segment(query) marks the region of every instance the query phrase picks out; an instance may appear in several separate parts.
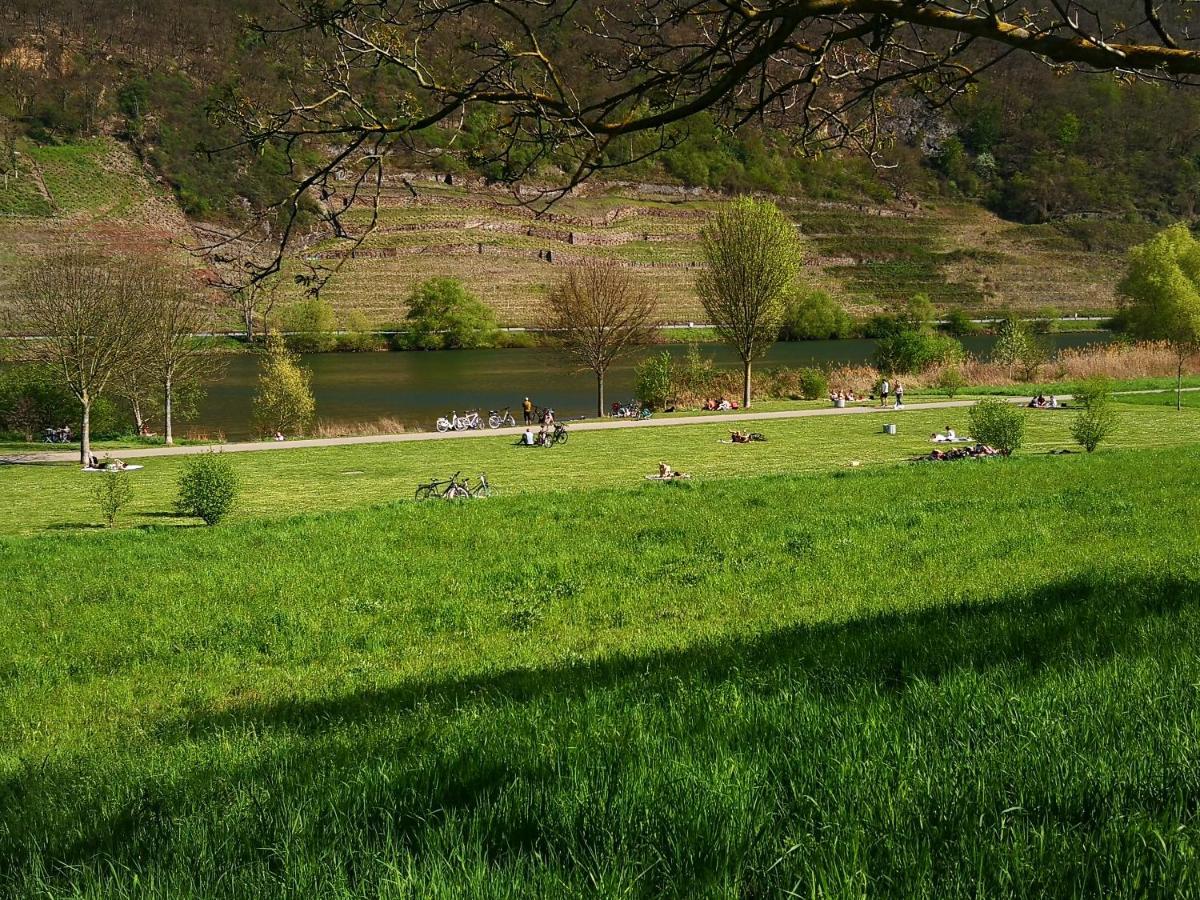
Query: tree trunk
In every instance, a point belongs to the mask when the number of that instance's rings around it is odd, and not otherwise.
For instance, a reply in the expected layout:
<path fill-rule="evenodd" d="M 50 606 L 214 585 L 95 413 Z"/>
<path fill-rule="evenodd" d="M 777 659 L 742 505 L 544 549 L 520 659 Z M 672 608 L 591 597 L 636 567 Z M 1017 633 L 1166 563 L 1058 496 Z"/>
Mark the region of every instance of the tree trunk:
<path fill-rule="evenodd" d="M 167 377 L 164 382 L 164 440 L 166 445 L 169 446 L 173 444 L 172 418 L 172 382 L 170 377 Z"/>
<path fill-rule="evenodd" d="M 82 409 L 82 417 L 80 443 L 81 451 L 81 462 L 84 467 L 88 466 L 90 457 L 90 414 L 91 400 L 89 395 L 85 392 L 81 401 Z"/>
<path fill-rule="evenodd" d="M 597 383 L 597 417 L 603 418 L 604 414 L 604 371 L 596 371 Z"/>
<path fill-rule="evenodd" d="M 748 358 L 744 363 L 743 398 L 743 408 L 749 408 L 751 405 L 751 393 L 752 363 Z"/>
<path fill-rule="evenodd" d="M 1185 360 L 1184 351 L 1180 348 L 1177 359 L 1177 381 L 1176 404 L 1177 412 L 1181 412 L 1182 373 Z"/>
<path fill-rule="evenodd" d="M 138 436 L 141 436 L 144 432 L 144 419 L 141 412 L 140 404 L 140 400 L 135 397 L 130 400 L 135 420 L 135 425 Z"/>
<path fill-rule="evenodd" d="M 248 345 L 252 345 L 254 340 L 254 312 L 252 307 L 248 308 L 244 308 L 243 313 L 245 327 L 246 339 Z"/>

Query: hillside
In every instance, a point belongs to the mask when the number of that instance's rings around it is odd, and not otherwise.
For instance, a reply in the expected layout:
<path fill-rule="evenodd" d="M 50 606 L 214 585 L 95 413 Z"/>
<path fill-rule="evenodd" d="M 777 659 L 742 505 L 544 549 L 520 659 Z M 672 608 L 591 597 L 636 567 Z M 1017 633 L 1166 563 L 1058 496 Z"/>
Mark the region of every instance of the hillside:
<path fill-rule="evenodd" d="M 463 177 L 448 185 L 436 175 L 397 175 L 384 189 L 379 226 L 327 286 L 325 295 L 339 309 L 361 308 L 378 327 L 394 326 L 404 315 L 405 299 L 414 284 L 435 274 L 460 277 L 496 310 L 503 325 L 521 326 L 536 323 L 541 298 L 569 263 L 587 256 L 612 259 L 634 268 L 654 286 L 668 318 L 682 322 L 704 319 L 691 287 L 698 261 L 697 230 L 722 195 L 698 189 L 634 183 L 591 184 L 540 217 L 514 201 L 512 194 Z M 982 315 L 1004 307 L 1033 311 L 1052 306 L 1065 314 L 1109 311 L 1115 303 L 1114 286 L 1123 246 L 1148 234 L 1148 227 L 1092 223 L 1026 226 L 1005 222 L 979 206 L 947 200 L 849 203 L 793 197 L 780 200 L 808 241 L 807 277 L 858 313 L 870 313 L 923 291 L 943 310 L 957 305 Z M 161 248 L 186 261 L 182 248 L 199 242 L 172 193 L 121 143 L 107 137 L 58 146 L 22 145 L 22 174 L 0 185 L 0 285 L 9 285 L 16 265 L 51 246 L 88 241 L 132 253 Z M 348 254 L 348 244 L 317 238 L 304 249 L 304 257 L 329 264 Z"/>

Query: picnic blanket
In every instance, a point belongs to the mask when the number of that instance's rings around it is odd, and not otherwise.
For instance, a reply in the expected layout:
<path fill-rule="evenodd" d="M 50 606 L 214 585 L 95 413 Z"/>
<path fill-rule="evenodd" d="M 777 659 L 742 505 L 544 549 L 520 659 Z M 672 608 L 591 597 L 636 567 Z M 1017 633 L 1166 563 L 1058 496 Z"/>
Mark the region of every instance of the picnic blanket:
<path fill-rule="evenodd" d="M 100 468 L 84 467 L 81 471 L 93 473 L 109 471 L 107 468 Z M 124 471 L 133 471 L 145 468 L 142 465 L 133 464 L 124 466 Z"/>
<path fill-rule="evenodd" d="M 691 477 L 689 474 L 683 473 L 675 473 L 668 476 L 657 475 L 657 474 L 645 476 L 646 480 L 666 481 L 680 479 L 687 479 Z"/>
<path fill-rule="evenodd" d="M 976 443 L 975 439 L 968 437 L 957 437 L 953 439 L 945 439 L 941 440 L 931 439 L 931 443 L 948 444 Z"/>

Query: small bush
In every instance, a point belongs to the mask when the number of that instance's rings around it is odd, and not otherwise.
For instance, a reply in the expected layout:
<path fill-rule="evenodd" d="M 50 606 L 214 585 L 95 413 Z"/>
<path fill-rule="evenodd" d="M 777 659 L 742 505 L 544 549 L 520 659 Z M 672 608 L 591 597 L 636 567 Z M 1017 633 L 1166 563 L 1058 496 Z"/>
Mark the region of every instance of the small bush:
<path fill-rule="evenodd" d="M 1116 425 L 1116 415 L 1106 401 L 1100 401 L 1081 410 L 1071 425 L 1071 434 L 1074 440 L 1090 454 L 1112 433 Z"/>
<path fill-rule="evenodd" d="M 824 372 L 815 368 L 804 368 L 799 371 L 798 377 L 801 399 L 811 400 L 825 397 L 828 393 L 828 380 Z"/>
<path fill-rule="evenodd" d="M 665 351 L 647 358 L 635 368 L 635 392 L 638 400 L 652 408 L 663 409 L 673 397 L 674 387 L 673 360 L 669 352 Z"/>
<path fill-rule="evenodd" d="M 98 481 L 94 486 L 93 493 L 103 519 L 107 527 L 112 527 L 121 511 L 132 499 L 132 488 L 127 473 L 122 470 L 110 470 L 101 474 Z"/>
<path fill-rule="evenodd" d="M 1025 415 L 1021 410 L 1010 403 L 994 398 L 989 398 L 980 401 L 969 410 L 969 418 L 972 437 L 981 443 L 992 446 L 1006 456 L 1019 449 L 1023 441 L 1025 424 Z"/>
<path fill-rule="evenodd" d="M 961 370 L 957 365 L 944 367 L 936 379 L 936 387 L 951 400 L 964 387 L 965 381 Z"/>
<path fill-rule="evenodd" d="M 1106 404 L 1113 387 L 1110 379 L 1103 376 L 1095 376 L 1078 384 L 1073 391 L 1073 401 L 1086 409 L 1091 409 Z"/>
<path fill-rule="evenodd" d="M 176 509 L 180 514 L 198 517 L 211 526 L 224 519 L 231 510 L 238 491 L 238 480 L 231 464 L 217 453 L 206 453 L 193 458 L 187 463 L 178 483 L 179 493 L 176 503 Z"/>
<path fill-rule="evenodd" d="M 922 372 L 936 365 L 944 365 L 960 361 L 963 357 L 962 345 L 950 336 L 911 329 L 903 329 L 881 338 L 876 351 L 876 365 L 881 371 L 893 374 L 912 374 Z"/>

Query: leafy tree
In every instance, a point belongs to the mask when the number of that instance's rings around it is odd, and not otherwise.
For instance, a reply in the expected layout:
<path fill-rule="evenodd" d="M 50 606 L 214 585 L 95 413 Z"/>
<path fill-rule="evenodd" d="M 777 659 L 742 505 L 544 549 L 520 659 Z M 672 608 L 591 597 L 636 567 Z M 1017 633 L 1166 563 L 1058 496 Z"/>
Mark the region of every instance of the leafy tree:
<path fill-rule="evenodd" d="M 1087 409 L 1099 406 L 1108 402 L 1113 386 L 1111 379 L 1102 376 L 1098 376 L 1084 381 L 1076 386 L 1073 393 L 1073 401 Z"/>
<path fill-rule="evenodd" d="M 1011 368 L 1017 365 L 1028 351 L 1032 338 L 1024 323 L 1014 315 L 1010 315 L 1003 319 L 999 327 L 997 340 L 992 352 L 993 359 L 1000 364 Z"/>
<path fill-rule="evenodd" d="M 179 478 L 176 510 L 181 515 L 190 515 L 202 519 L 209 527 L 218 523 L 231 511 L 239 490 L 239 482 L 233 467 L 219 452 L 209 452 L 190 458 Z"/>
<path fill-rule="evenodd" d="M 1130 250 L 1127 273 L 1120 285 L 1120 291 L 1127 300 L 1124 311 L 1130 330 L 1139 337 L 1167 341 L 1175 352 L 1177 364 L 1177 410 L 1181 410 L 1182 376 L 1186 359 L 1200 347 L 1200 245 L 1186 225 L 1178 224 L 1163 230 L 1145 243 Z"/>
<path fill-rule="evenodd" d="M 351 309 L 343 313 L 341 325 L 343 333 L 339 335 L 337 345 L 339 350 L 355 352 L 362 352 L 376 350 L 381 348 L 382 342 L 378 335 L 374 333 L 370 320 L 362 310 L 356 309 Z"/>
<path fill-rule="evenodd" d="M 1024 412 L 1012 404 L 995 398 L 989 398 L 978 401 L 970 410 L 968 415 L 971 431 L 976 440 L 993 447 L 1004 455 L 1009 456 L 1022 445 L 1024 436 L 1025 418 Z"/>
<path fill-rule="evenodd" d="M 606 372 L 613 361 L 651 338 L 657 325 L 654 299 L 625 270 L 614 264 L 593 260 L 571 268 L 549 296 L 543 327 L 561 340 L 568 352 L 594 373 L 596 378 L 597 416 L 604 415 L 604 383 Z"/>
<path fill-rule="evenodd" d="M 673 397 L 675 387 L 674 362 L 668 350 L 645 358 L 635 369 L 635 392 L 638 400 L 652 408 L 663 409 Z"/>
<path fill-rule="evenodd" d="M 707 265 L 697 281 L 697 292 L 710 321 L 723 341 L 737 353 L 743 364 L 743 407 L 751 406 L 752 362 L 765 353 L 778 336 L 786 309 L 785 299 L 801 264 L 801 248 L 794 226 L 773 202 L 743 196 L 732 201 L 712 215 L 700 233 L 701 249 Z"/>
<path fill-rule="evenodd" d="M 827 291 L 815 290 L 798 290 L 790 300 L 784 320 L 783 335 L 784 340 L 826 340 L 847 338 L 853 333 L 853 319 Z"/>
<path fill-rule="evenodd" d="M 485 347 L 495 343 L 497 329 L 493 311 L 471 294 L 459 280 L 447 277 L 435 277 L 419 284 L 408 298 L 409 309 L 406 317 L 410 327 L 405 341 L 411 349 L 435 350 Z"/>
<path fill-rule="evenodd" d="M 102 473 L 93 487 L 93 496 L 107 527 L 112 527 L 121 511 L 132 500 L 132 488 L 128 474 L 123 470 L 109 469 Z"/>
<path fill-rule="evenodd" d="M 51 366 L 43 364 L 17 364 L 0 368 L 0 431 L 17 433 L 27 441 L 34 441 L 47 428 L 58 428 L 77 421 L 78 402 Z"/>
<path fill-rule="evenodd" d="M 923 330 L 929 327 L 936 318 L 937 314 L 934 306 L 927 294 L 917 293 L 910 298 L 904 305 L 902 317 L 908 323 L 908 327 L 917 330 Z"/>
<path fill-rule="evenodd" d="M 163 265 L 158 263 L 151 271 L 148 278 L 146 302 L 149 306 L 146 348 L 141 364 L 152 379 L 162 400 L 163 433 L 166 446 L 172 444 L 176 397 L 182 392 L 194 408 L 203 389 L 203 380 L 212 373 L 215 365 L 214 357 L 202 334 L 211 327 L 210 311 L 191 285 Z"/>
<path fill-rule="evenodd" d="M 298 353 L 317 353 L 333 351 L 337 345 L 337 337 L 334 333 L 337 329 L 336 319 L 333 307 L 329 302 L 318 298 L 309 298 L 292 304 L 285 308 L 281 316 L 283 329 L 286 333 L 285 339 L 290 349 Z"/>
<path fill-rule="evenodd" d="M 302 431 L 312 420 L 315 414 L 315 402 L 310 385 L 310 373 L 300 365 L 277 331 L 268 334 L 266 354 L 259 377 L 259 387 L 254 399 L 255 419 L 263 433 L 286 433 Z"/>
<path fill-rule="evenodd" d="M 891 374 L 908 374 L 921 372 L 936 365 L 943 365 L 960 361 L 963 355 L 961 344 L 951 337 L 926 331 L 905 329 L 893 333 L 881 339 L 876 349 L 875 362 L 880 371 Z"/>

